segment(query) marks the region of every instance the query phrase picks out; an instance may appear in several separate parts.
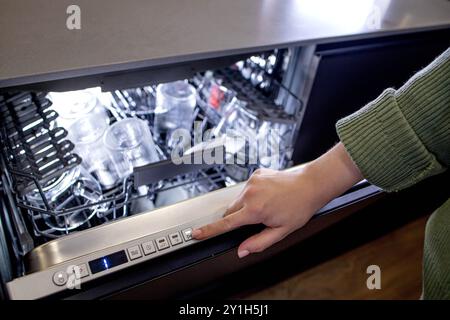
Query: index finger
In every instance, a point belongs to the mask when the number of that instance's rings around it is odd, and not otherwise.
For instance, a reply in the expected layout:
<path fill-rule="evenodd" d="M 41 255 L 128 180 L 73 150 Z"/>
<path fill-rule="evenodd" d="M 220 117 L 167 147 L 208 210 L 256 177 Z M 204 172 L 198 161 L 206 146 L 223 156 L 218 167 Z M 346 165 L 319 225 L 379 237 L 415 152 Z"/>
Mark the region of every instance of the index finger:
<path fill-rule="evenodd" d="M 219 220 L 215 222 L 201 227 L 197 229 L 193 230 L 192 235 L 194 239 L 201 240 L 206 239 L 235 229 L 241 226 L 246 224 L 250 224 L 251 222 L 245 213 L 244 208 L 243 208 L 238 211 L 234 213 L 230 214 Z"/>

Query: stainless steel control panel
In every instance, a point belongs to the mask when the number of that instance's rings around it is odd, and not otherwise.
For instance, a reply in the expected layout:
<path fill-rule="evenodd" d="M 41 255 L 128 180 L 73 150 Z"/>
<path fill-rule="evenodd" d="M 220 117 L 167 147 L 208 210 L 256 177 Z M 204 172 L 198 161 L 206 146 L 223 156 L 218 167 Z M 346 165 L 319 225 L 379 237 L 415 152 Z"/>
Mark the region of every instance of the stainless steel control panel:
<path fill-rule="evenodd" d="M 164 233 L 160 233 L 141 238 L 117 247 L 117 251 L 110 253 L 102 252 L 97 255 L 93 254 L 94 259 L 88 260 L 92 257 L 85 257 L 69 262 L 57 267 L 50 279 L 56 287 L 63 287 L 67 289 L 75 289 L 80 288 L 82 284 L 93 279 L 116 271 L 133 264 L 147 260 L 178 249 L 190 244 L 196 242 L 192 237 L 192 227 L 186 227 L 181 229 L 170 230 Z"/>

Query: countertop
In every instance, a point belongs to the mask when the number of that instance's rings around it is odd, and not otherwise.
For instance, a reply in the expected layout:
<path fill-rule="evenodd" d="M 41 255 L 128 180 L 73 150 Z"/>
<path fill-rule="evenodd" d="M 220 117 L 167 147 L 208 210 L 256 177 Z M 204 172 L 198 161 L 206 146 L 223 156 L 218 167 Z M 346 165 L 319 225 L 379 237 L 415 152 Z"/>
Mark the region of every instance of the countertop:
<path fill-rule="evenodd" d="M 289 46 L 353 39 L 450 27 L 450 2 L 446 0 L 227 0 L 133 0 L 126 1 L 114 0 L 38 0 L 34 1 L 18 0 L 0 0 L 0 88 L 40 82 L 163 65 Z M 75 2 L 81 9 L 81 30 L 70 30 L 66 27 L 67 7 Z"/>

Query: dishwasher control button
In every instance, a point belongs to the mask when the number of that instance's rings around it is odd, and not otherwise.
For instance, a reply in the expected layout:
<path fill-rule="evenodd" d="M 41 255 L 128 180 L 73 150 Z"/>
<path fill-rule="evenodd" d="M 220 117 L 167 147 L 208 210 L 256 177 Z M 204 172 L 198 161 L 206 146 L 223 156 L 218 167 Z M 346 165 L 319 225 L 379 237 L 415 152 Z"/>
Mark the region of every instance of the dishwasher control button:
<path fill-rule="evenodd" d="M 142 254 L 138 245 L 131 247 L 127 249 L 130 259 L 130 260 L 134 260 L 142 257 Z"/>
<path fill-rule="evenodd" d="M 86 264 L 80 264 L 79 266 L 78 264 L 80 274 L 80 278 L 83 278 L 89 276 L 89 271 Z"/>
<path fill-rule="evenodd" d="M 68 276 L 66 272 L 62 271 L 57 271 L 53 276 L 53 281 L 56 285 L 61 286 L 65 285 L 68 279 Z"/>
<path fill-rule="evenodd" d="M 163 250 L 169 247 L 169 244 L 166 237 L 162 237 L 157 239 L 156 238 L 156 242 L 158 249 L 159 250 Z"/>
<path fill-rule="evenodd" d="M 169 235 L 170 243 L 171 241 L 172 246 L 174 246 L 183 242 L 183 241 L 179 233 L 180 232 L 175 232 L 177 233 L 173 233 Z"/>
<path fill-rule="evenodd" d="M 182 233 L 185 240 L 186 241 L 192 240 L 192 229 L 190 228 L 183 230 Z"/>
<path fill-rule="evenodd" d="M 147 241 L 149 242 L 142 243 L 142 246 L 144 254 L 147 255 L 151 254 L 157 251 L 156 250 L 156 249 L 153 241 Z"/>

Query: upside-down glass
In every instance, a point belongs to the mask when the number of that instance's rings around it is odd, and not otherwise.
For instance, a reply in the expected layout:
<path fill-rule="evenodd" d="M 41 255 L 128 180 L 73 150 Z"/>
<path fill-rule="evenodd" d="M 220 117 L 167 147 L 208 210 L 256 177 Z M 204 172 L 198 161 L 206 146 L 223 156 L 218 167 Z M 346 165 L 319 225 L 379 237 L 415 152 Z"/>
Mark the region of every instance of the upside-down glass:
<path fill-rule="evenodd" d="M 221 114 L 225 106 L 231 102 L 236 95 L 234 91 L 229 89 L 222 85 L 221 86 L 220 80 L 215 79 L 212 73 L 208 72 L 204 76 L 203 80 L 198 89 L 198 102 L 203 106 L 207 106 Z"/>
<path fill-rule="evenodd" d="M 106 189 L 110 188 L 118 184 L 126 177 L 131 174 L 132 170 L 131 164 L 125 156 L 120 152 L 114 150 L 110 150 L 104 145 L 103 138 L 109 125 L 103 121 L 99 121 L 95 115 L 92 114 L 79 119 L 72 124 L 69 130 L 69 138 L 75 145 L 75 151 L 82 159 L 82 165 L 98 179 L 102 186 Z"/>
<path fill-rule="evenodd" d="M 225 115 L 228 108 L 231 104 L 233 104 L 236 98 L 236 93 L 222 85 L 214 78 L 212 73 L 207 72 L 198 88 L 197 93 L 197 103 L 202 109 L 205 113 L 209 121 L 215 125 L 219 125 L 218 124 L 223 115 Z"/>
<path fill-rule="evenodd" d="M 246 103 L 239 100 L 235 100 L 229 104 L 220 122 L 214 130 L 212 135 L 219 137 L 225 135 L 233 142 L 235 143 L 227 142 L 227 152 L 236 153 L 243 152 L 242 148 L 244 148 L 247 144 L 250 148 L 251 154 L 243 155 L 256 162 L 257 153 L 256 155 L 257 138 L 258 130 L 260 124 L 257 113 L 246 108 Z"/>
<path fill-rule="evenodd" d="M 45 224 L 52 229 L 63 232 L 72 230 L 77 228 L 88 222 L 96 213 L 101 212 L 107 209 L 108 204 L 104 204 L 94 205 L 103 199 L 101 188 L 99 183 L 81 166 L 78 166 L 65 172 L 60 176 L 48 182 L 42 189 L 44 195 L 41 195 L 37 189 L 29 193 L 26 197 L 30 204 L 41 209 L 47 209 L 44 204 L 44 197 L 52 209 L 56 212 L 61 212 L 56 215 L 44 213 L 42 214 Z M 61 209 L 68 209 L 80 206 L 88 206 L 68 213 L 63 213 Z"/>
<path fill-rule="evenodd" d="M 58 114 L 57 125 L 66 129 L 69 129 L 72 124 L 78 119 L 91 114 L 95 114 L 99 122 L 100 121 L 104 121 L 109 124 L 109 119 L 105 108 L 101 103 L 98 97 L 101 93 L 99 89 L 93 88 L 89 89 L 64 92 L 50 92 L 47 97 L 52 101 L 52 107 Z"/>
<path fill-rule="evenodd" d="M 232 103 L 228 104 L 220 122 L 214 130 L 213 135 L 217 137 L 226 136 L 226 149 L 227 155 L 232 155 L 234 160 L 230 163 L 227 162 L 225 169 L 230 177 L 237 181 L 242 181 L 248 178 L 250 173 L 249 168 L 258 163 L 258 130 L 260 123 L 257 113 L 246 108 L 246 103 L 235 98 Z"/>
<path fill-rule="evenodd" d="M 172 133 L 177 129 L 183 129 L 191 131 L 194 110 L 196 105 L 196 91 L 194 87 L 185 81 L 177 81 L 158 85 L 156 95 L 156 103 L 154 125 L 155 138 L 165 140 L 169 147 L 173 147 L 174 142 L 171 139 Z"/>
<path fill-rule="evenodd" d="M 153 162 L 157 162 L 159 158 L 149 127 L 145 121 L 134 118 L 128 118 L 117 122 L 108 128 L 103 140 L 107 148 L 113 153 L 120 153 L 131 163 L 132 167 L 142 166 Z"/>

